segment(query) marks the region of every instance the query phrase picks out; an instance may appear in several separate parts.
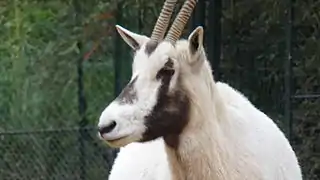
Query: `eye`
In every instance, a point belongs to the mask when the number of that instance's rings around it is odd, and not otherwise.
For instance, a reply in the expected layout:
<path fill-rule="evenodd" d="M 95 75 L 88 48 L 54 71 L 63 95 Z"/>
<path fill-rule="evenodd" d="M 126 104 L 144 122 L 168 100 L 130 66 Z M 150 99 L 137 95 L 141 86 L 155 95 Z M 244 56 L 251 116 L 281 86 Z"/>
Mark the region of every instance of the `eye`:
<path fill-rule="evenodd" d="M 175 72 L 175 70 L 173 66 L 174 65 L 172 59 L 169 58 L 167 62 L 165 64 L 158 72 L 156 76 L 157 79 L 159 79 L 163 77 L 171 77 Z"/>

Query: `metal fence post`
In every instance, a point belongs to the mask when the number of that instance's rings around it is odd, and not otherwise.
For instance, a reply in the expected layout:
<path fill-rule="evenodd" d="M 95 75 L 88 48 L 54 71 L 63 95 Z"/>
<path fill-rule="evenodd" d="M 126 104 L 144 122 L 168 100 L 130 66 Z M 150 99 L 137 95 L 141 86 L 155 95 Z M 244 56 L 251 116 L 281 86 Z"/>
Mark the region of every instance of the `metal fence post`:
<path fill-rule="evenodd" d="M 84 94 L 83 81 L 83 75 L 82 58 L 79 58 L 77 67 L 78 75 L 78 94 L 79 110 L 79 114 L 81 119 L 79 123 L 79 131 L 80 137 L 79 135 L 80 153 L 80 179 L 84 180 L 86 176 L 85 163 L 86 165 L 85 154 L 85 147 L 84 143 L 86 135 L 85 127 L 86 127 L 88 123 L 85 115 L 86 109 L 86 102 Z M 81 43 L 79 43 L 78 46 L 79 49 L 81 49 Z"/>
<path fill-rule="evenodd" d="M 293 9 L 293 0 L 287 0 L 285 15 L 286 15 L 286 49 L 285 74 L 284 78 L 285 92 L 285 113 L 284 111 L 285 119 L 285 124 L 287 136 L 290 141 L 292 140 L 292 109 L 291 105 L 292 91 L 292 62 L 292 41 L 293 35 L 292 37 Z"/>
<path fill-rule="evenodd" d="M 122 85 L 121 79 L 122 65 L 122 53 L 121 38 L 119 34 L 117 33 L 115 33 L 114 44 L 114 53 L 115 51 L 113 58 L 114 62 L 115 78 L 114 95 L 115 97 L 119 95 L 121 91 Z M 117 24 L 121 24 L 122 18 L 122 6 L 123 2 L 121 1 L 117 3 L 116 18 L 116 22 Z M 113 149 L 112 152 L 113 157 L 116 157 L 117 152 L 118 154 L 119 149 Z"/>
<path fill-rule="evenodd" d="M 78 137 L 79 144 L 80 158 L 79 156 L 80 164 L 80 173 L 79 177 L 81 180 L 85 180 L 86 178 L 86 169 L 85 148 L 84 141 L 86 136 L 86 132 L 84 127 L 88 124 L 86 117 L 86 101 L 84 93 L 83 80 L 83 71 L 82 42 L 78 40 L 77 46 L 80 52 L 77 61 L 77 72 L 78 78 L 77 76 L 78 94 L 78 101 L 79 105 L 78 106 L 78 110 L 80 118 L 79 127 L 79 139 Z M 75 0 L 71 3 L 73 3 L 75 13 L 74 17 L 77 24 L 82 21 L 81 20 L 81 16 L 80 18 L 81 10 L 81 6 L 78 1 Z"/>
<path fill-rule="evenodd" d="M 115 33 L 114 41 L 114 56 L 113 58 L 114 62 L 115 78 L 114 95 L 115 97 L 118 96 L 121 91 L 121 81 L 122 61 L 121 63 L 122 58 L 122 54 L 121 41 L 120 43 L 121 38 L 119 34 L 117 33 Z M 119 24 L 121 24 L 122 18 L 122 10 L 121 5 L 122 7 L 122 3 L 121 1 L 117 3 L 116 19 L 116 23 Z"/>
<path fill-rule="evenodd" d="M 214 71 L 214 76 L 216 80 L 219 80 L 220 74 L 219 68 L 220 66 L 221 43 L 221 28 L 222 0 L 209 0 L 208 11 L 208 17 L 207 24 L 208 22 L 206 38 L 207 40 L 207 46 L 208 58 Z"/>
<path fill-rule="evenodd" d="M 206 27 L 206 23 L 205 25 L 206 16 L 205 18 L 206 12 L 206 0 L 199 0 L 199 1 L 196 6 L 189 21 L 189 33 L 190 33 L 198 26 L 202 26 L 204 29 L 205 31 Z"/>

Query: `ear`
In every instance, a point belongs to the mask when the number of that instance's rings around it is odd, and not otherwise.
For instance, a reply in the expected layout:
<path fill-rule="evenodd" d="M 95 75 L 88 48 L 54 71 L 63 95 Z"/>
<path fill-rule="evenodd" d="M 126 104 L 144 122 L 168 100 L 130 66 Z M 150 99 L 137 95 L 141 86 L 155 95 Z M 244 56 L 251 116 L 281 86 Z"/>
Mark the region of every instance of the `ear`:
<path fill-rule="evenodd" d="M 116 27 L 117 31 L 125 42 L 134 50 L 138 50 L 142 45 L 143 44 L 149 40 L 150 39 L 146 36 L 137 34 L 130 31 L 124 28 L 119 25 L 116 25 Z"/>
<path fill-rule="evenodd" d="M 202 26 L 198 26 L 189 36 L 188 38 L 189 44 L 189 49 L 191 53 L 191 55 L 195 55 L 195 53 L 197 53 L 200 49 L 201 51 L 201 49 L 203 45 L 203 35 L 204 33 L 203 28 Z"/>

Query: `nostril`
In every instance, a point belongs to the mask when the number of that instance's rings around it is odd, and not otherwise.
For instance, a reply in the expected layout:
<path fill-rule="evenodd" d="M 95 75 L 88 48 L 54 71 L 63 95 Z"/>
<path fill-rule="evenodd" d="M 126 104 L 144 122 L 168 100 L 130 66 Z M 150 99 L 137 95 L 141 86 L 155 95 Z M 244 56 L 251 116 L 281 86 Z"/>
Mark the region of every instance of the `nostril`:
<path fill-rule="evenodd" d="M 101 135 L 107 133 L 111 132 L 115 127 L 116 126 L 116 122 L 114 121 L 112 121 L 109 125 L 105 126 L 99 128 L 99 132 Z"/>

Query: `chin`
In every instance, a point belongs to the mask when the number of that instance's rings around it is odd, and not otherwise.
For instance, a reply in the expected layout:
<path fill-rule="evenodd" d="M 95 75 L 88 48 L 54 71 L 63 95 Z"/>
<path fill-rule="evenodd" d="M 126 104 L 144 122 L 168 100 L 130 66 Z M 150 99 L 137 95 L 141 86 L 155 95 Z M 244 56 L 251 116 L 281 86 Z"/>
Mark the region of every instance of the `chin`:
<path fill-rule="evenodd" d="M 139 140 L 132 136 L 127 136 L 119 139 L 113 140 L 105 140 L 105 141 L 110 147 L 115 148 L 120 148 L 125 146 L 133 142 L 138 142 Z"/>

